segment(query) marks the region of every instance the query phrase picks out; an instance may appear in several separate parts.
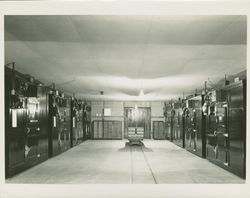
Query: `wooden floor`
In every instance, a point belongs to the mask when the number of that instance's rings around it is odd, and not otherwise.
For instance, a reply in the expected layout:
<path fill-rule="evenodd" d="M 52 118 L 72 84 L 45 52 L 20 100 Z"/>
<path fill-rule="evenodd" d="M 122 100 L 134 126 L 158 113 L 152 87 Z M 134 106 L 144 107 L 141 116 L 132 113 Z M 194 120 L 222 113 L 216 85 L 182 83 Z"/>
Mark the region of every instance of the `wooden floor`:
<path fill-rule="evenodd" d="M 129 146 L 125 140 L 88 140 L 60 155 L 48 160 L 43 163 L 5 181 L 8 183 L 40 183 L 50 184 L 54 183 L 61 184 L 114 184 L 183 184 L 208 183 L 244 183 L 244 180 L 209 162 L 205 159 L 200 158 L 177 146 L 172 143 L 165 140 L 143 140 L 144 146 Z"/>

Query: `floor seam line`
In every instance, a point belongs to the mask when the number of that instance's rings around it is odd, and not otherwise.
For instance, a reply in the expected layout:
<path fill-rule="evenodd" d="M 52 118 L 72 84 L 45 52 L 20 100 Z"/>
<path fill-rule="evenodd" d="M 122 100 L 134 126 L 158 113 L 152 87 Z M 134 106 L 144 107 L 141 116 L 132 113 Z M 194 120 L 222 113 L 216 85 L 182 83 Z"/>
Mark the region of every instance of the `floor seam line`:
<path fill-rule="evenodd" d="M 133 161 L 132 150 L 131 146 L 129 146 L 130 148 L 130 162 L 131 160 L 130 167 L 131 167 L 130 170 L 130 183 L 133 184 Z"/>
<path fill-rule="evenodd" d="M 144 152 L 142 146 L 141 147 L 141 148 L 144 158 L 149 169 L 154 180 L 155 184 L 157 184 L 157 181 L 151 167 Z"/>

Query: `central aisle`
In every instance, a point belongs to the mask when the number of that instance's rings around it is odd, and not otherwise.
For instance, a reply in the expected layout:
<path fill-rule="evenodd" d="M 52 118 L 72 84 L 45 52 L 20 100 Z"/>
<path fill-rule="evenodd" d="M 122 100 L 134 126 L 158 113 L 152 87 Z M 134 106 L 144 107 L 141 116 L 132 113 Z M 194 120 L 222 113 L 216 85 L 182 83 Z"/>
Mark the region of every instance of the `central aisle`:
<path fill-rule="evenodd" d="M 165 140 L 143 140 L 144 146 L 129 146 L 126 140 L 88 140 L 60 155 L 48 160 L 43 163 L 24 172 L 10 179 L 6 180 L 7 183 L 45 183 L 50 184 L 54 183 L 61 184 L 68 183 L 79 184 L 123 184 L 138 183 L 142 184 L 187 183 L 244 183 L 244 180 L 212 164 L 205 159 L 202 159 L 177 146 L 172 143 Z"/>

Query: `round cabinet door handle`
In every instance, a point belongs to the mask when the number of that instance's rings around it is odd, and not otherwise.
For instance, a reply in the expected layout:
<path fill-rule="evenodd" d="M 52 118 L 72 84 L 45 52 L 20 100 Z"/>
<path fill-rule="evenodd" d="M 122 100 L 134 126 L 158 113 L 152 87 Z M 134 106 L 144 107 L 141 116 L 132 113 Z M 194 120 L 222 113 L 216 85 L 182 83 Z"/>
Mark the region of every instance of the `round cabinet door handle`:
<path fill-rule="evenodd" d="M 37 126 L 36 131 L 40 131 L 40 128 L 38 127 Z"/>

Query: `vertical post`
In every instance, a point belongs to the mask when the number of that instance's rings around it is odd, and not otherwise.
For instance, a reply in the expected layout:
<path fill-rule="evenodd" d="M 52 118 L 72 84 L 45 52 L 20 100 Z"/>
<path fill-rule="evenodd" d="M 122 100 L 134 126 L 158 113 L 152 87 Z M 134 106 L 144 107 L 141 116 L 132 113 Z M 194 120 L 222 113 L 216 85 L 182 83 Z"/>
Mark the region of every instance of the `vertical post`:
<path fill-rule="evenodd" d="M 73 92 L 73 97 L 69 97 L 71 98 L 70 103 L 70 122 L 71 120 L 70 127 L 70 147 L 73 147 L 74 146 L 73 137 L 74 131 L 73 133 L 74 128 L 73 127 L 73 123 L 75 118 L 73 117 L 73 113 L 74 99 L 75 94 Z"/>
<path fill-rule="evenodd" d="M 203 110 L 202 113 L 202 121 L 201 126 L 202 124 L 202 128 L 201 131 L 202 129 L 201 135 L 202 133 L 202 158 L 206 158 L 206 137 L 207 139 L 206 134 L 206 115 L 205 117 Z M 201 106 L 203 106 L 205 101 L 205 95 L 202 95 L 201 98 Z M 206 81 L 205 83 L 205 88 L 206 86 Z M 205 93 L 206 95 L 206 92 Z"/>
<path fill-rule="evenodd" d="M 102 115 L 102 137 L 104 140 L 104 111 L 105 105 L 105 101 L 103 101 Z"/>
<path fill-rule="evenodd" d="M 11 94 L 14 95 L 15 95 L 15 62 L 13 62 L 12 65 L 12 87 Z"/>
<path fill-rule="evenodd" d="M 207 93 L 207 82 L 205 80 L 205 96 Z"/>
<path fill-rule="evenodd" d="M 172 113 L 173 109 L 172 110 L 173 106 L 173 100 L 171 97 L 171 104 L 170 119 L 170 141 L 173 142 L 173 117 Z"/>
<path fill-rule="evenodd" d="M 229 84 L 229 80 L 228 82 L 227 77 L 225 73 L 225 85 L 228 85 Z"/>

